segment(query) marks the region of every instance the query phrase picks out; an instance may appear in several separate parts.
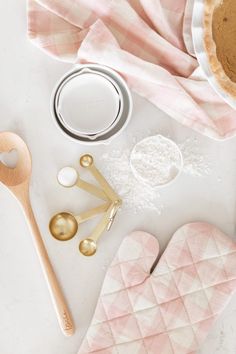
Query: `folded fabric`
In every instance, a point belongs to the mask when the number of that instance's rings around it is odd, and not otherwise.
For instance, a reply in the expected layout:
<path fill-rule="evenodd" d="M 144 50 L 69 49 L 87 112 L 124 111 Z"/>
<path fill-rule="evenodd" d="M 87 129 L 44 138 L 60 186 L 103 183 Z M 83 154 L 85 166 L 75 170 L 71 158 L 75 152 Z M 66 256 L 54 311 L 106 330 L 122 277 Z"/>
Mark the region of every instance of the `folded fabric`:
<path fill-rule="evenodd" d="M 157 263 L 159 248 L 157 240 L 151 235 L 143 232 L 135 232 L 125 238 L 107 272 L 93 319 L 78 354 L 87 354 L 91 353 L 104 354 L 195 354 L 206 337 L 213 323 L 226 305 L 236 288 L 236 244 L 220 231 L 213 226 L 205 223 L 193 223 L 181 227 L 173 236 L 161 258 Z"/>
<path fill-rule="evenodd" d="M 58 59 L 75 63 L 93 62 L 109 66 L 122 74 L 132 89 L 181 123 L 213 138 L 222 139 L 236 135 L 236 113 L 215 92 L 203 76 L 194 55 L 191 31 L 191 22 L 193 6 L 193 0 L 98 0 L 28 0 L 28 35 L 33 42 Z"/>

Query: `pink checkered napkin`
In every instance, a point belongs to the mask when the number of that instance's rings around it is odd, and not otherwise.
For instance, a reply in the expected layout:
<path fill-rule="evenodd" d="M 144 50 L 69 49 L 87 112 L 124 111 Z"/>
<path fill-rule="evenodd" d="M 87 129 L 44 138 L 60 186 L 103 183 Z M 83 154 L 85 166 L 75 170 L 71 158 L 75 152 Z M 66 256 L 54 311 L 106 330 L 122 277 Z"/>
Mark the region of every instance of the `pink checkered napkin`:
<path fill-rule="evenodd" d="M 90 62 L 106 65 L 120 72 L 134 91 L 144 97 L 181 123 L 210 137 L 222 139 L 236 135 L 236 113 L 214 91 L 201 73 L 195 57 L 192 40 L 191 27 L 193 0 L 48 0 L 28 0 L 28 33 L 31 40 L 37 45 L 58 59 L 74 63 L 77 61 L 81 63 Z"/>
<path fill-rule="evenodd" d="M 107 272 L 92 322 L 78 354 L 87 354 L 91 353 L 104 354 L 195 354 L 206 337 L 213 323 L 225 307 L 236 288 L 236 244 L 220 231 L 213 226 L 205 223 L 192 223 L 181 227 L 173 236 L 151 276 L 150 270 L 159 252 L 158 242 L 152 235 L 142 232 L 135 232 L 125 238 Z"/>

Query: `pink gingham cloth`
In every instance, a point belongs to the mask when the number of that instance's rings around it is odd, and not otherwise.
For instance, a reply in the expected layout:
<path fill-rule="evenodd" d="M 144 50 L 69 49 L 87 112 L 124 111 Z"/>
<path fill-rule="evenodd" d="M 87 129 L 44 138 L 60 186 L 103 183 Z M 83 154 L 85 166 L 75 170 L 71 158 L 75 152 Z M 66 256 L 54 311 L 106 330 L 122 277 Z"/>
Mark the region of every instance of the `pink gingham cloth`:
<path fill-rule="evenodd" d="M 179 122 L 201 133 L 213 138 L 222 139 L 234 136 L 236 132 L 236 112 L 219 97 L 203 77 L 194 54 L 191 32 L 191 20 L 194 0 L 50 0 L 29 0 L 28 7 L 28 33 L 31 40 L 48 53 L 61 60 L 73 63 L 99 63 L 110 67 L 119 72 L 126 80 L 130 88 L 135 92 L 144 97 Z"/>
<path fill-rule="evenodd" d="M 93 319 L 78 353 L 81 354 L 195 354 L 207 336 L 211 327 L 230 299 L 236 288 L 236 244 L 214 226 L 204 223 L 193 223 L 184 226 L 176 231 L 151 275 L 149 272 L 158 256 L 159 248 L 157 239 L 151 235 L 144 232 L 135 232 L 127 236 L 123 241 L 112 263 L 108 269 L 104 281 Z"/>

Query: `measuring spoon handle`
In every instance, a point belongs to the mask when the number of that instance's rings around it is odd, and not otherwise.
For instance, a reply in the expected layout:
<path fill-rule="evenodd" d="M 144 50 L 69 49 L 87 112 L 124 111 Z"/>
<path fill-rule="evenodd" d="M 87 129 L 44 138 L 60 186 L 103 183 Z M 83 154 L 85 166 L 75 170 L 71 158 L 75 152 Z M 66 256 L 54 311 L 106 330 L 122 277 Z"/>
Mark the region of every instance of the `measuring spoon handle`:
<path fill-rule="evenodd" d="M 108 197 L 114 202 L 115 201 L 118 199 L 119 199 L 119 197 L 110 186 L 106 179 L 104 177 L 100 172 L 95 166 L 93 163 L 91 166 L 87 167 L 90 171 L 94 177 L 96 179 L 103 189 Z"/>
<path fill-rule="evenodd" d="M 87 211 L 83 212 L 78 215 L 74 216 L 78 223 L 79 224 L 86 221 L 91 219 L 101 213 L 103 213 L 107 211 L 110 205 L 108 202 L 97 207 L 91 209 Z"/>
<path fill-rule="evenodd" d="M 79 178 L 76 184 L 78 187 L 99 198 L 105 201 L 109 200 L 108 199 L 105 193 L 99 188 Z"/>
<path fill-rule="evenodd" d="M 103 216 L 101 220 L 95 228 L 91 234 L 88 238 L 93 240 L 93 241 L 97 242 L 101 235 L 107 228 L 108 224 L 110 220 L 110 215 L 114 207 L 114 203 L 111 203 L 109 207 Z"/>

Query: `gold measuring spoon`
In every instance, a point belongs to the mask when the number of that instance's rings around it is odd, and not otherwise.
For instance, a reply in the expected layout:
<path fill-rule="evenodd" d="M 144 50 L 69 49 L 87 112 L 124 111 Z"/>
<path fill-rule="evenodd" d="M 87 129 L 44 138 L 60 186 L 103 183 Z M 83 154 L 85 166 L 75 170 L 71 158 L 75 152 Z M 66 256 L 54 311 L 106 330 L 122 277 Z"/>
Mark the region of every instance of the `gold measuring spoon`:
<path fill-rule="evenodd" d="M 109 217 L 109 221 L 107 225 L 107 231 L 110 231 L 112 225 L 114 221 L 116 215 L 118 211 L 122 204 L 121 200 L 118 200 L 114 202 L 114 206 L 111 212 Z"/>
<path fill-rule="evenodd" d="M 95 228 L 90 236 L 80 242 L 79 247 L 80 252 L 85 256 L 91 256 L 95 254 L 97 250 L 97 243 L 102 233 L 107 229 L 110 222 L 111 222 L 111 218 L 113 219 L 115 214 L 114 213 L 114 208 L 117 208 L 117 204 L 116 206 L 115 203 L 111 203 L 109 207 L 99 223 Z"/>
<path fill-rule="evenodd" d="M 99 171 L 94 164 L 93 158 L 91 155 L 87 154 L 84 155 L 80 157 L 80 165 L 85 168 L 87 168 L 98 182 L 104 191 L 107 196 L 112 202 L 116 202 L 118 200 L 121 204 L 121 200 L 120 198 L 111 187 L 104 177 L 103 176 Z"/>
<path fill-rule="evenodd" d="M 53 237 L 61 241 L 66 241 L 72 239 L 75 235 L 77 233 L 79 224 L 80 224 L 94 217 L 100 213 L 103 213 L 107 211 L 110 203 L 106 203 L 102 205 L 91 209 L 76 216 L 75 216 L 70 213 L 66 212 L 62 212 L 54 215 L 50 221 L 49 226 L 50 231 Z"/>
<path fill-rule="evenodd" d="M 67 166 L 67 167 L 62 168 L 58 173 L 57 177 L 59 184 L 63 186 L 64 187 L 71 187 L 76 186 L 99 198 L 106 201 L 109 200 L 103 190 L 81 179 L 77 171 L 72 167 Z"/>
<path fill-rule="evenodd" d="M 26 144 L 18 135 L 10 132 L 2 132 L 0 135 L 0 152 L 9 152 L 14 149 L 16 149 L 18 153 L 18 160 L 16 165 L 13 169 L 0 162 L 0 181 L 12 192 L 23 208 L 33 239 L 34 243 L 47 283 L 52 299 L 60 326 L 63 333 L 67 336 L 73 335 L 74 330 L 74 326 L 62 292 L 51 264 L 38 227 L 31 207 L 29 196 L 29 186 L 31 171 L 31 157 Z"/>

